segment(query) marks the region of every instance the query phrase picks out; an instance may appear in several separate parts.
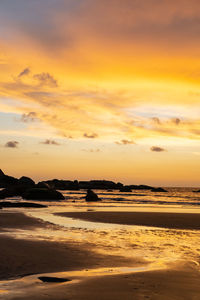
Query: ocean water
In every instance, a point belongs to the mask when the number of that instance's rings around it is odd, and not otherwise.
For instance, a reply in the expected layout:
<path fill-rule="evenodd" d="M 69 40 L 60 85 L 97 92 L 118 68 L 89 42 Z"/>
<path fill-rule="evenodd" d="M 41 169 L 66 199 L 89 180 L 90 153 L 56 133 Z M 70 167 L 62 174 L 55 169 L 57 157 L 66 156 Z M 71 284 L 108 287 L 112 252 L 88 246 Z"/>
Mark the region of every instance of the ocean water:
<path fill-rule="evenodd" d="M 176 206 L 181 207 L 198 207 L 200 204 L 200 193 L 196 192 L 199 188 L 169 188 L 165 188 L 168 192 L 153 192 L 146 190 L 134 190 L 130 193 L 120 192 L 117 190 L 110 191 L 98 190 L 94 190 L 98 195 L 102 202 L 97 204 L 99 207 L 102 203 L 106 206 L 113 204 L 117 206 L 123 206 L 127 204 L 131 206 L 135 205 L 140 206 L 158 206 L 162 207 L 167 206 L 167 207 L 172 206 L 172 207 Z M 83 189 L 82 191 L 61 191 L 64 195 L 66 199 L 69 203 L 71 202 L 80 204 L 84 204 L 84 198 L 86 193 Z"/>
<path fill-rule="evenodd" d="M 51 206 L 64 206 L 68 207 L 72 206 L 75 207 L 77 206 L 82 207 L 86 206 L 105 207 L 130 207 L 139 207 L 143 208 L 148 207 L 160 207 L 160 209 L 170 208 L 196 208 L 200 207 L 200 193 L 197 192 L 199 188 L 180 188 L 170 187 L 166 188 L 167 192 L 154 192 L 146 190 L 134 190 L 131 192 L 120 192 L 117 190 L 109 191 L 103 190 L 94 190 L 98 195 L 101 200 L 100 202 L 86 203 L 85 200 L 86 190 L 74 191 L 65 190 L 59 191 L 64 195 L 65 199 L 61 201 L 55 202 L 43 202 Z M 7 198 L 6 200 L 18 201 L 22 201 L 21 197 L 15 197 L 11 198 Z"/>

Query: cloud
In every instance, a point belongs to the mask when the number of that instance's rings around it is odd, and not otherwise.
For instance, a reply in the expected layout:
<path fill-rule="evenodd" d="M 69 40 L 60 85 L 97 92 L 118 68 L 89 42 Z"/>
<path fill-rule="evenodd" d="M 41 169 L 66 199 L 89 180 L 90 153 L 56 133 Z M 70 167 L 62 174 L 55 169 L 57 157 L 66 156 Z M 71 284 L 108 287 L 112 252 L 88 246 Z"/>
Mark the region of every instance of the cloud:
<path fill-rule="evenodd" d="M 8 141 L 5 145 L 5 147 L 12 148 L 17 148 L 19 143 L 20 142 L 14 141 Z"/>
<path fill-rule="evenodd" d="M 30 69 L 31 68 L 26 68 L 21 72 L 19 73 L 18 78 L 20 78 L 27 75 L 31 72 Z"/>
<path fill-rule="evenodd" d="M 93 139 L 98 137 L 98 134 L 94 133 L 91 134 L 85 133 L 82 135 L 86 138 L 88 138 Z"/>
<path fill-rule="evenodd" d="M 61 144 L 53 140 L 47 139 L 45 141 L 41 142 L 41 144 L 50 145 L 61 145 Z"/>
<path fill-rule="evenodd" d="M 175 125 L 180 125 L 181 121 L 179 118 L 173 118 L 172 121 Z"/>
<path fill-rule="evenodd" d="M 38 80 L 40 85 L 45 85 L 51 87 L 56 87 L 58 86 L 57 81 L 53 76 L 48 73 L 42 72 L 44 73 L 36 74 L 32 77 L 37 80 L 37 82 Z"/>
<path fill-rule="evenodd" d="M 99 149 L 82 149 L 81 151 L 93 153 L 97 153 L 102 151 Z"/>
<path fill-rule="evenodd" d="M 135 142 L 131 140 L 122 139 L 121 141 L 116 141 L 115 143 L 118 145 L 122 145 L 135 144 Z"/>
<path fill-rule="evenodd" d="M 158 125 L 162 124 L 161 123 L 160 119 L 157 117 L 153 117 L 152 119 L 153 123 L 157 124 Z"/>
<path fill-rule="evenodd" d="M 35 122 L 33 121 L 38 120 L 37 115 L 37 113 L 35 112 L 30 112 L 26 114 L 22 114 L 20 121 L 27 123 L 30 122 Z"/>
<path fill-rule="evenodd" d="M 164 148 L 156 146 L 152 146 L 150 149 L 151 151 L 156 152 L 162 152 L 166 151 Z"/>

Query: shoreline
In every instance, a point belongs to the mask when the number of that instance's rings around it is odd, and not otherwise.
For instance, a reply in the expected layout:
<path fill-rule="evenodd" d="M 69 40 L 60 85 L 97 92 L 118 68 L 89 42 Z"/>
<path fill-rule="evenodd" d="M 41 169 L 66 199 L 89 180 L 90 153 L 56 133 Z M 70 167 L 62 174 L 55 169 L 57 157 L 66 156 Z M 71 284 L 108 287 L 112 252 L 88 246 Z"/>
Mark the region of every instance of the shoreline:
<path fill-rule="evenodd" d="M 158 264 L 158 268 L 148 270 L 150 262 L 135 259 L 133 249 L 133 258 L 98 253 L 86 243 L 63 241 L 20 239 L 9 236 L 10 231 L 14 232 L 20 229 L 24 230 L 44 229 L 50 226 L 53 231 L 54 225 L 36 218 L 30 217 L 23 213 L 14 211 L 0 212 L 0 228 L 2 232 L 0 236 L 0 299 L 19 300 L 55 300 L 64 300 L 68 299 L 79 300 L 119 300 L 123 299 L 130 300 L 134 299 L 139 300 L 179 300 L 198 299 L 200 292 L 200 286 L 199 267 L 190 261 L 176 261 L 173 263 L 169 263 L 162 267 L 155 259 Z M 153 226 L 152 221 L 157 226 L 159 222 L 166 226 L 167 219 L 172 223 L 171 214 L 167 213 L 164 220 L 163 213 L 149 213 L 149 220 L 146 213 L 116 212 L 85 212 L 72 213 L 55 213 L 64 217 L 77 217 L 88 221 L 110 223 L 114 221 L 118 224 L 135 223 L 136 215 L 138 215 L 138 222 L 142 220 L 149 223 Z M 67 276 L 71 280 L 67 283 L 42 283 L 37 277 L 46 273 L 49 276 L 55 275 L 56 272 L 58 276 Z M 182 216 L 172 225 L 188 227 L 188 218 L 183 214 L 177 213 L 173 217 Z M 125 271 L 114 274 L 115 268 L 133 268 L 133 271 Z M 107 269 L 108 274 L 98 274 L 100 269 Z M 197 222 L 192 213 L 191 224 L 195 220 Z M 141 271 L 134 271 L 134 269 L 141 269 Z M 109 275 L 109 268 L 111 271 Z"/>
<path fill-rule="evenodd" d="M 91 222 L 105 223 L 109 223 L 125 225 L 130 225 L 145 226 L 165 228 L 174 229 L 180 229 L 184 230 L 189 229 L 194 230 L 192 229 L 199 230 L 200 228 L 200 213 L 193 214 L 195 213 L 186 213 L 152 212 L 128 212 L 122 211 L 124 212 L 96 211 L 88 211 L 86 212 L 66 212 L 54 213 L 58 216 L 71 218 L 78 219 Z"/>
<path fill-rule="evenodd" d="M 0 257 L 4 259 L 0 259 L 0 280 L 7 280 L 24 276 L 28 274 L 48 273 L 95 268 L 106 267 L 126 267 L 127 265 L 138 266 L 148 264 L 144 261 L 140 261 L 116 255 L 102 254 L 96 252 L 86 244 L 80 244 L 75 242 L 61 241 L 62 242 L 47 240 L 34 240 L 20 239 L 9 236 L 9 232 L 17 229 L 30 230 L 38 229 L 39 228 L 44 229 L 48 226 L 54 226 L 53 225 L 35 218 L 30 217 L 22 213 L 10 212 L 0 212 L 0 229 L 2 233 L 0 236 Z"/>

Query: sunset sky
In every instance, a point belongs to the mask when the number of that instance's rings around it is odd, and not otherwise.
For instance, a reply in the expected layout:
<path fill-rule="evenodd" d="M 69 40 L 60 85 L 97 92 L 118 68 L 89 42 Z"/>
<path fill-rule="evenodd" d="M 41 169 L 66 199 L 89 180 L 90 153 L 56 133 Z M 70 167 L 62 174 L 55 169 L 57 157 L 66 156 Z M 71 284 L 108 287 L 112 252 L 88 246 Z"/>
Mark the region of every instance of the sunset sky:
<path fill-rule="evenodd" d="M 7 174 L 18 177 L 24 175 L 29 176 L 36 180 L 57 178 L 62 179 L 106 179 L 135 184 L 148 184 L 166 186 L 200 186 L 200 0 L 37 0 L 0 0 L 0 167 Z"/>

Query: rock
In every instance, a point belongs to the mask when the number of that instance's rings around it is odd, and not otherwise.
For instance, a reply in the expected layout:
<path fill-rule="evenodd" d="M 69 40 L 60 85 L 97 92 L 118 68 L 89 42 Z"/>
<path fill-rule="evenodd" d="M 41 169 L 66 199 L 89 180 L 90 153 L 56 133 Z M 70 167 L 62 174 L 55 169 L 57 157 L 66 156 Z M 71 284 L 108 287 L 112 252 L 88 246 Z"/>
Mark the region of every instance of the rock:
<path fill-rule="evenodd" d="M 168 191 L 164 189 L 159 187 L 160 188 L 152 188 L 151 191 L 154 192 L 166 192 Z"/>
<path fill-rule="evenodd" d="M 1 202 L 0 203 L 0 208 L 44 208 L 48 206 L 40 204 L 28 202 L 15 202 L 3 201 Z"/>
<path fill-rule="evenodd" d="M 41 182 L 38 183 L 38 185 L 37 183 L 35 187 L 38 188 L 40 188 L 51 189 L 50 185 L 47 183 L 43 181 Z"/>
<path fill-rule="evenodd" d="M 127 186 L 124 186 L 120 188 L 120 192 L 132 192 L 132 189 L 131 188 Z"/>
<path fill-rule="evenodd" d="M 195 193 L 200 193 L 200 190 L 196 190 L 198 191 L 192 191 Z"/>
<path fill-rule="evenodd" d="M 53 189 L 39 188 L 34 188 L 26 190 L 26 192 L 22 195 L 24 199 L 31 200 L 63 200 L 65 199 L 63 195 L 59 192 Z"/>
<path fill-rule="evenodd" d="M 18 180 L 18 179 L 11 176 L 5 175 L 1 169 L 0 172 L 0 188 L 4 188 L 17 184 Z"/>
<path fill-rule="evenodd" d="M 23 192 L 24 194 L 25 188 L 22 186 L 18 185 L 14 185 L 12 188 L 12 186 L 4 189 L 0 191 L 0 199 L 4 199 L 10 197 L 21 196 L 22 194 Z"/>
<path fill-rule="evenodd" d="M 61 283 L 71 281 L 71 280 L 66 278 L 50 277 L 46 276 L 42 276 L 37 278 L 43 282 L 56 283 Z"/>
<path fill-rule="evenodd" d="M 86 194 L 85 200 L 88 202 L 92 202 L 101 201 L 101 199 L 99 199 L 98 195 L 91 190 L 89 188 L 87 191 L 87 196 Z"/>
<path fill-rule="evenodd" d="M 4 172 L 0 169 L 0 177 L 5 176 Z"/>
<path fill-rule="evenodd" d="M 23 176 L 18 180 L 18 184 L 20 184 L 26 186 L 34 187 L 35 186 L 35 182 L 30 178 L 25 176 Z"/>
<path fill-rule="evenodd" d="M 144 185 L 130 185 L 129 187 L 133 190 L 150 190 L 154 188 L 152 186 Z"/>
<path fill-rule="evenodd" d="M 43 183 L 45 183 L 49 185 L 49 187 L 54 189 L 61 190 L 80 190 L 79 185 L 77 180 L 73 181 L 68 180 L 64 180 L 52 179 L 54 180 L 43 181 Z"/>

